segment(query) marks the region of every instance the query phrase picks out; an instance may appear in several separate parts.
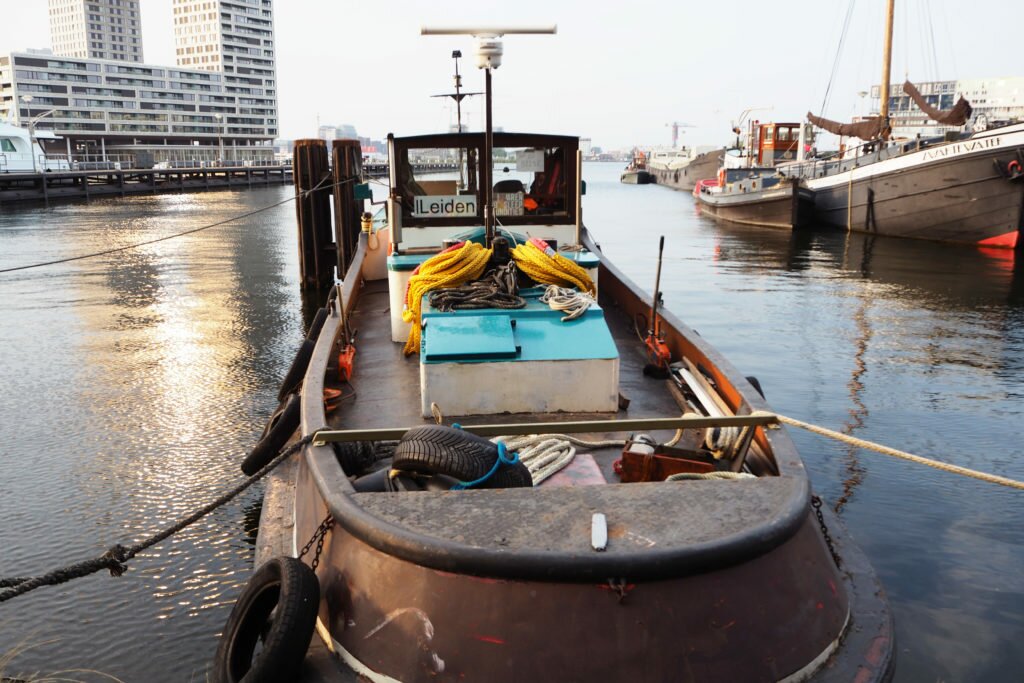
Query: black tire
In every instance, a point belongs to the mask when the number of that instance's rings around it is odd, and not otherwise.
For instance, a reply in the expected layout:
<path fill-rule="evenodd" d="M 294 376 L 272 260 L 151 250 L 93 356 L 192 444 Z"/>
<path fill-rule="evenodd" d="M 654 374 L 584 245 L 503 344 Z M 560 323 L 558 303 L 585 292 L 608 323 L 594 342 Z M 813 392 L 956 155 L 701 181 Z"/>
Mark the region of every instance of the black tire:
<path fill-rule="evenodd" d="M 766 398 L 763 390 L 758 379 L 753 376 L 747 376 L 745 379 L 749 382 L 762 398 Z"/>
<path fill-rule="evenodd" d="M 278 395 L 278 400 L 283 401 L 285 397 L 293 392 L 302 382 L 315 346 L 315 341 L 306 338 L 302 343 L 294 359 L 281 384 Z"/>
<path fill-rule="evenodd" d="M 394 469 L 420 473 L 445 475 L 464 482 L 474 481 L 486 475 L 492 468 L 498 457 L 497 445 L 482 437 L 454 428 L 441 425 L 427 425 L 408 430 L 396 446 L 392 465 Z M 503 488 L 528 487 L 534 485 L 529 470 L 519 462 L 513 465 L 502 464 L 491 478 L 474 488 Z"/>
<path fill-rule="evenodd" d="M 242 471 L 248 476 L 253 475 L 279 454 L 299 426 L 300 416 L 301 399 L 296 395 L 290 395 L 283 407 L 272 418 L 265 431 L 266 435 L 261 439 L 243 461 L 241 467 Z"/>
<path fill-rule="evenodd" d="M 321 331 L 328 315 L 328 309 L 324 307 L 319 308 L 312 321 L 308 330 L 305 338 L 315 342 Z"/>
<path fill-rule="evenodd" d="M 217 683 L 267 683 L 297 679 L 314 630 L 319 607 L 320 593 L 319 583 L 314 571 L 296 558 L 277 557 L 268 561 L 255 572 L 234 605 L 217 648 L 212 679 Z M 257 645 L 262 645 L 260 651 L 256 653 Z"/>

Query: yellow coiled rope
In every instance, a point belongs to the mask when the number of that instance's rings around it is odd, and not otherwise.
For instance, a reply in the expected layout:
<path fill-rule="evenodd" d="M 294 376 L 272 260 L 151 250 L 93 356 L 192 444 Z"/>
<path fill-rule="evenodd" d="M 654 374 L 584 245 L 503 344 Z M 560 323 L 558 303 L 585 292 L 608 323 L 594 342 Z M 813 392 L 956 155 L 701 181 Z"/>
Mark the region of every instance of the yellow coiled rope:
<path fill-rule="evenodd" d="M 406 293 L 406 307 L 402 314 L 403 320 L 413 324 L 403 352 L 407 355 L 419 352 L 421 328 L 421 304 L 423 296 L 432 289 L 456 287 L 462 284 L 480 278 L 492 254 L 492 250 L 486 249 L 478 243 L 466 242 L 461 248 L 438 254 L 423 262 L 416 273 L 410 279 Z"/>
<path fill-rule="evenodd" d="M 493 252 L 474 242 L 466 242 L 460 248 L 438 254 L 423 262 L 416 273 L 411 277 L 406 291 L 405 308 L 402 314 L 403 320 L 412 325 L 403 353 L 408 356 L 420 350 L 422 297 L 429 291 L 441 288 L 452 288 L 480 278 Z M 572 261 L 554 252 L 549 254 L 530 243 L 517 246 L 511 253 L 518 267 L 532 279 L 543 284 L 574 287 L 590 294 L 596 294 L 596 288 L 585 270 Z"/>
<path fill-rule="evenodd" d="M 596 294 L 596 288 L 585 270 L 574 262 L 555 252 L 548 254 L 533 244 L 527 243 L 518 246 L 511 252 L 519 268 L 537 282 L 548 285 L 569 286 L 590 294 Z"/>

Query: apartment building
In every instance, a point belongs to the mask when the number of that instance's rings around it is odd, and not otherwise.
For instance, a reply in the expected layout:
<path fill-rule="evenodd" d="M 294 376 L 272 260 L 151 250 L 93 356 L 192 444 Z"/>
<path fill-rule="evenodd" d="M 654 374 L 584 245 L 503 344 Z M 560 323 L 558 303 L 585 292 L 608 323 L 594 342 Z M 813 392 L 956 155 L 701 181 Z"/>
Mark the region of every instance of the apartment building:
<path fill-rule="evenodd" d="M 271 0 L 176 0 L 173 8 L 177 66 L 152 65 L 119 56 L 98 58 L 75 54 L 80 42 L 65 42 L 63 27 L 74 22 L 51 21 L 53 44 L 65 47 L 62 53 L 46 50 L 0 53 L 0 118 L 36 130 L 50 129 L 63 139 L 43 141 L 47 152 L 92 160 L 99 159 L 146 166 L 155 163 L 261 163 L 273 161 L 273 141 L 278 135 L 274 58 L 273 9 Z M 84 6 L 86 35 L 93 6 L 133 13 L 138 22 L 138 0 L 50 0 L 50 11 L 77 4 Z M 108 21 L 122 15 L 101 11 L 98 15 Z M 62 19 L 74 13 L 61 11 Z"/>

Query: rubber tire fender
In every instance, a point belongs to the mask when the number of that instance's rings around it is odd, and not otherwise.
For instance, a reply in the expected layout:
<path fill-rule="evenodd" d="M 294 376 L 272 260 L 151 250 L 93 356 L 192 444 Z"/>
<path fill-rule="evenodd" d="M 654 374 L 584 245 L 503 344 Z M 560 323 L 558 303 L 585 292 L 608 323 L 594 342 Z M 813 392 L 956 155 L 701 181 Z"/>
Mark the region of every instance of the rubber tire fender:
<path fill-rule="evenodd" d="M 442 425 L 425 425 L 408 430 L 395 448 L 392 465 L 394 469 L 430 474 L 446 475 L 462 482 L 476 481 L 490 471 L 498 457 L 498 446 L 487 439 L 462 430 Z M 532 477 L 528 469 L 520 462 L 513 465 L 502 464 L 488 480 L 474 488 L 504 488 L 529 487 L 533 485 Z"/>
<path fill-rule="evenodd" d="M 250 477 L 271 461 L 278 455 L 299 426 L 301 401 L 299 396 L 294 394 L 289 396 L 283 407 L 279 409 L 271 419 L 263 437 L 241 463 L 241 468 L 244 474 Z"/>
<path fill-rule="evenodd" d="M 321 331 L 325 322 L 329 312 L 327 307 L 320 307 L 317 311 L 310 325 L 305 338 L 315 342 Z"/>
<path fill-rule="evenodd" d="M 313 570 L 298 559 L 289 557 L 274 557 L 257 569 L 236 601 L 220 639 L 215 658 L 212 680 L 217 683 L 267 683 L 297 679 L 312 637 L 319 609 L 320 593 L 319 581 Z M 254 656 L 256 648 L 262 640 L 262 650 Z"/>
<path fill-rule="evenodd" d="M 315 346 L 315 340 L 304 339 L 281 384 L 278 395 L 278 400 L 283 401 L 285 397 L 294 392 L 303 380 Z"/>
<path fill-rule="evenodd" d="M 758 379 L 754 376 L 747 376 L 745 378 L 750 385 L 754 388 L 763 399 L 766 398 L 764 392 Z"/>

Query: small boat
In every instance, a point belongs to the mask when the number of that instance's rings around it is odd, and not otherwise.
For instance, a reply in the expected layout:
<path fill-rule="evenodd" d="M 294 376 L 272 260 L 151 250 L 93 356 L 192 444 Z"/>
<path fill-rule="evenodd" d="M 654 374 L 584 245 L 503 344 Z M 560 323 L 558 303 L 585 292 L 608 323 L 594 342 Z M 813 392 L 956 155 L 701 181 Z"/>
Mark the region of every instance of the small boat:
<path fill-rule="evenodd" d="M 351 264 L 316 319 L 282 390 L 283 404 L 265 434 L 275 447 L 247 460 L 247 472 L 263 466 L 295 429 L 302 448 L 268 478 L 257 543 L 256 571 L 235 606 L 218 648 L 214 680 L 237 680 L 257 667 L 272 680 L 291 679 L 302 660 L 324 680 L 453 681 L 889 680 L 894 654 L 891 616 L 880 581 L 838 519 L 813 495 L 806 469 L 785 429 L 774 425 L 755 378 L 745 378 L 711 345 L 660 305 L 660 254 L 653 293 L 645 293 L 619 271 L 581 222 L 583 188 L 579 139 L 573 136 L 488 131 L 388 138 L 391 187 L 385 229 L 354 235 Z M 410 161 L 426 150 L 462 162 L 458 180 L 417 177 Z M 497 181 L 493 157 L 516 161 Z"/>
<path fill-rule="evenodd" d="M 813 217 L 814 195 L 799 177 L 789 177 L 775 165 L 802 156 L 801 125 L 796 123 L 765 123 L 751 121 L 747 147 L 749 154 L 738 156 L 726 156 L 723 168 L 719 169 L 717 178 L 713 183 L 703 179 L 694 193 L 702 212 L 723 219 L 739 223 L 786 229 L 797 229 L 808 225 Z"/>
<path fill-rule="evenodd" d="M 702 180 L 700 192 L 694 192 L 702 212 L 728 221 L 745 224 L 786 229 L 799 229 L 809 224 L 813 217 L 814 205 L 814 193 L 807 189 L 799 178 L 789 178 L 780 174 L 773 168 L 739 168 L 721 170 L 722 181 L 714 181 L 714 185 Z"/>
<path fill-rule="evenodd" d="M 627 184 L 648 184 L 653 181 L 652 177 L 647 167 L 647 159 L 645 153 L 635 148 L 632 159 L 620 176 L 620 182 Z"/>
<path fill-rule="evenodd" d="M 65 158 L 57 158 L 46 155 L 39 140 L 60 140 L 61 138 L 48 130 L 36 130 L 33 134 L 27 129 L 4 122 L 0 122 L 0 173 L 35 173 L 47 171 L 70 170 L 71 166 Z"/>

